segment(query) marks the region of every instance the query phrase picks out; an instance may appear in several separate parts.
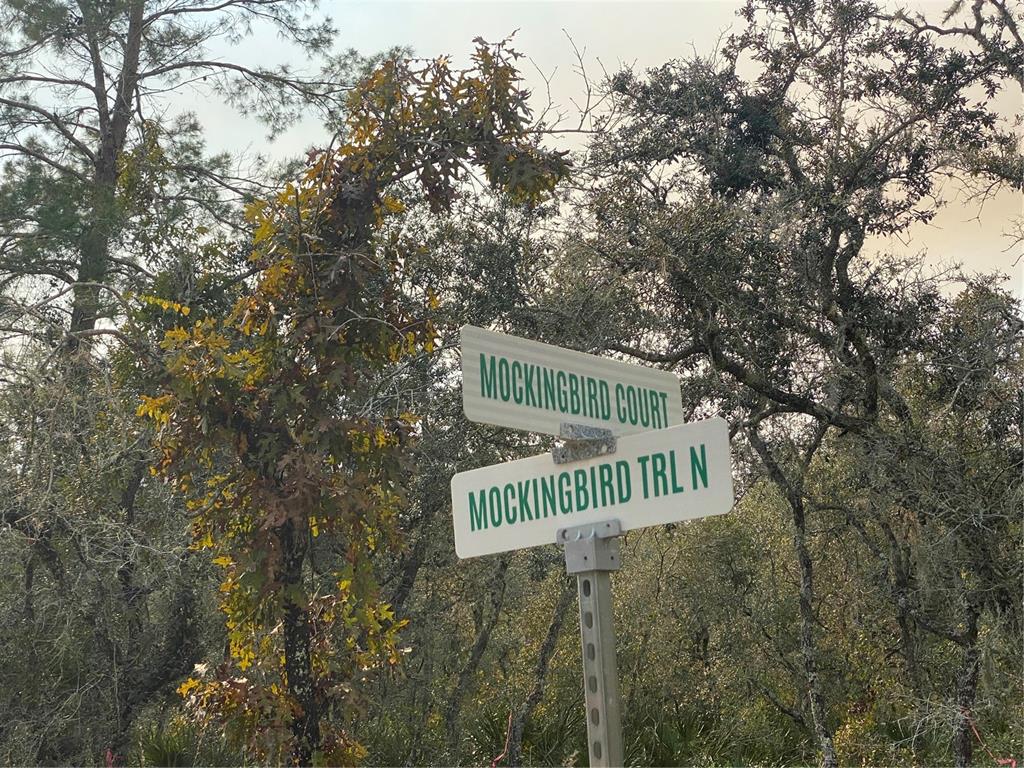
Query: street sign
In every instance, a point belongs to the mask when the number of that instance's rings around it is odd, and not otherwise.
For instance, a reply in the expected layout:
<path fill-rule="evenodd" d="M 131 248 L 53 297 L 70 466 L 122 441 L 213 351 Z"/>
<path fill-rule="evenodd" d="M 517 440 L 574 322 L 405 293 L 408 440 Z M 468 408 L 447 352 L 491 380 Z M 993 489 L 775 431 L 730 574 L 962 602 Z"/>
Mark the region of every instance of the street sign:
<path fill-rule="evenodd" d="M 615 435 L 626 435 L 664 428 L 684 423 L 679 382 L 674 373 L 625 363 L 466 325 L 461 330 L 464 411 L 469 420 L 558 436 L 562 423 L 570 423 L 607 428 Z"/>
<path fill-rule="evenodd" d="M 732 509 L 733 495 L 728 426 L 724 419 L 717 418 L 619 438 L 616 453 L 566 465 L 555 465 L 550 453 L 455 474 L 451 482 L 456 550 L 460 559 L 553 543 L 559 529 L 612 519 L 618 520 L 623 531 L 725 513 Z"/>
<path fill-rule="evenodd" d="M 684 425 L 679 384 L 676 375 L 468 326 L 461 328 L 464 412 L 469 420 L 565 437 L 566 443 L 548 454 L 459 473 L 451 481 L 456 552 L 462 559 L 557 542 L 564 547 L 567 573 L 576 575 L 578 585 L 589 763 L 596 768 L 624 765 L 624 747 L 612 611 L 610 573 L 620 566 L 618 535 L 627 530 L 726 513 L 734 506 L 728 426 L 720 417 Z"/>

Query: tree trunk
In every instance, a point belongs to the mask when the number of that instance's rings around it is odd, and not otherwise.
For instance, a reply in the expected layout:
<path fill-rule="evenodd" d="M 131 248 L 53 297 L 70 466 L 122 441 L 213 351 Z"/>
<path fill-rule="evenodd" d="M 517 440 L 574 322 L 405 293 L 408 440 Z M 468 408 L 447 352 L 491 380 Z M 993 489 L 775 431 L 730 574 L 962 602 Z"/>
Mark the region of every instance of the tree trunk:
<path fill-rule="evenodd" d="M 817 654 L 814 633 L 815 618 L 813 612 L 814 598 L 813 563 L 807 543 L 806 526 L 806 512 L 802 490 L 802 475 L 794 482 L 790 482 L 755 427 L 749 433 L 751 443 L 761 458 L 772 480 L 783 494 L 790 508 L 793 527 L 793 541 L 798 563 L 800 578 L 799 588 L 800 642 L 804 671 L 814 730 L 819 747 L 822 765 L 826 768 L 835 768 L 838 764 L 833 737 L 827 722 L 827 709 L 817 670 Z M 825 431 L 823 424 L 804 459 L 804 472 Z"/>
<path fill-rule="evenodd" d="M 311 630 L 301 577 L 306 551 L 306 540 L 302 532 L 297 531 L 293 520 L 289 520 L 277 530 L 282 556 L 282 570 L 280 577 L 284 594 L 284 650 L 288 692 L 301 709 L 290 724 L 293 737 L 291 758 L 294 765 L 309 765 L 320 743 L 319 716 L 311 658 Z"/>
<path fill-rule="evenodd" d="M 80 259 L 73 301 L 70 328 L 73 346 L 78 346 L 74 334 L 84 330 L 94 329 L 100 313 L 100 292 L 97 284 L 105 281 L 108 269 L 110 241 L 113 235 L 113 225 L 115 201 L 114 186 L 116 180 L 113 169 L 97 169 L 94 179 L 94 185 L 90 215 L 91 220 L 80 244 Z"/>
<path fill-rule="evenodd" d="M 966 768 L 971 765 L 973 744 L 972 712 L 975 700 L 980 666 L 980 653 L 977 642 L 978 632 L 979 609 L 968 597 L 965 612 L 965 627 L 962 637 L 963 654 L 957 679 L 952 748 L 956 768 Z"/>
<path fill-rule="evenodd" d="M 121 494 L 122 524 L 127 534 L 121 543 L 121 562 L 115 573 L 120 586 L 125 626 L 124 640 L 120 654 L 122 668 L 121 675 L 127 683 L 120 688 L 120 696 L 116 702 L 119 731 L 113 742 L 117 750 L 125 750 L 128 746 L 135 705 L 144 698 L 138 694 L 144 672 L 140 668 L 142 651 L 141 642 L 144 634 L 143 609 L 145 605 L 145 592 L 136 583 L 136 554 L 130 546 L 130 539 L 134 532 L 136 499 L 149 462 L 144 458 L 137 458 L 134 463 Z"/>
<path fill-rule="evenodd" d="M 411 550 L 401 563 L 399 582 L 389 601 L 396 613 L 402 613 L 416 583 L 416 579 L 426 557 L 428 545 L 431 541 L 430 528 L 439 508 L 443 508 L 449 501 L 447 495 L 437 493 L 436 485 L 423 481 L 417 491 L 420 498 L 421 514 L 414 524 L 416 538 Z M 420 422 L 424 441 L 431 433 L 431 419 L 425 414 Z M 422 375 L 420 382 L 424 389 L 429 389 L 430 382 L 428 376 Z M 420 450 L 424 450 L 424 444 L 420 443 Z"/>
<path fill-rule="evenodd" d="M 419 531 L 418 536 L 411 550 L 404 559 L 400 568 L 401 575 L 398 584 L 389 601 L 396 613 L 401 613 L 405 609 L 405 604 L 412 592 L 417 576 L 426 556 L 429 537 L 428 528 L 433 517 L 434 508 L 432 504 L 424 505 L 424 512 L 417 525 Z"/>
<path fill-rule="evenodd" d="M 508 567 L 508 558 L 502 557 L 498 562 L 492 581 L 492 585 L 490 593 L 491 611 L 489 616 L 485 616 L 478 630 L 466 664 L 460 672 L 455 686 L 449 698 L 445 711 L 445 726 L 447 737 L 449 757 L 454 757 L 457 748 L 458 716 L 466 690 L 473 675 L 477 669 L 489 642 L 490 635 L 499 618 L 504 598 L 506 584 L 505 577 Z"/>
<path fill-rule="evenodd" d="M 826 707 L 818 676 L 816 658 L 816 645 L 813 633 L 814 622 L 813 607 L 814 594 L 813 587 L 813 565 L 806 542 L 803 504 L 793 508 L 794 540 L 800 571 L 800 595 L 799 602 L 801 623 L 800 632 L 804 669 L 814 728 L 821 752 L 822 765 L 826 768 L 835 768 L 838 764 L 833 738 L 827 723 Z"/>
<path fill-rule="evenodd" d="M 118 175 L 118 161 L 123 152 L 134 109 L 133 101 L 138 84 L 139 62 L 142 44 L 145 4 L 144 0 L 133 0 L 128 10 L 128 27 L 120 73 L 115 84 L 113 105 L 107 104 L 107 90 L 102 53 L 94 38 L 90 38 L 90 52 L 94 74 L 100 136 L 93 174 L 93 189 L 89 224 L 81 239 L 79 267 L 73 301 L 70 328 L 74 347 L 74 333 L 94 328 L 100 312 L 100 293 L 96 284 L 105 281 L 109 267 L 109 251 L 116 227 L 116 186 Z M 87 6 L 82 5 L 83 21 L 88 25 L 97 25 L 103 22 L 88 12 Z"/>
<path fill-rule="evenodd" d="M 565 620 L 570 611 L 570 607 L 575 590 L 574 579 L 570 578 L 565 581 L 555 604 L 547 632 L 540 649 L 534 672 L 534 681 L 532 689 L 514 718 L 510 731 L 509 743 L 506 758 L 507 766 L 518 766 L 521 761 L 522 740 L 525 724 L 541 701 L 551 658 L 555 650 Z"/>

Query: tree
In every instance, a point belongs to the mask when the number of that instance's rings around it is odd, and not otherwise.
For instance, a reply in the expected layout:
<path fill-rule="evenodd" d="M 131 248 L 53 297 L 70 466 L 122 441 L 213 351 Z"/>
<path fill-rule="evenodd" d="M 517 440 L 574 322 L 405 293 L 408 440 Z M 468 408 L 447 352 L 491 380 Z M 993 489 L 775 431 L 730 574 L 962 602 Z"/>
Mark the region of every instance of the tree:
<path fill-rule="evenodd" d="M 0 479 L 6 492 L 0 500 L 0 547 L 5 565 L 0 592 L 0 653 L 6 661 L 0 695 L 0 755 L 21 765 L 98 762 L 105 750 L 126 755 L 137 724 L 207 652 L 213 610 L 203 593 L 210 571 L 198 558 L 188 556 L 184 520 L 166 489 L 153 482 L 146 469 L 153 456 L 115 366 L 96 366 L 87 388 L 74 386 L 66 377 L 44 376 L 46 351 L 29 350 L 16 357 L 18 378 L 6 382 L 0 400 Z"/>
<path fill-rule="evenodd" d="M 1013 299 L 986 281 L 973 281 L 942 310 L 934 323 L 929 349 L 906 360 L 898 372 L 899 387 L 913 413 L 915 429 L 884 434 L 866 446 L 872 455 L 860 455 L 855 485 L 874 495 L 875 519 L 859 520 L 858 532 L 888 575 L 899 619 L 908 671 L 917 688 L 921 690 L 920 649 L 935 646 L 960 655 L 950 667 L 949 684 L 939 685 L 937 706 L 952 725 L 952 753 L 957 766 L 970 765 L 975 739 L 975 719 L 984 714 L 998 724 L 1001 710 L 977 695 L 983 661 L 1010 674 L 1013 666 L 999 640 L 984 642 L 983 637 L 1010 639 L 1021 634 L 1021 558 L 1016 533 L 1022 496 L 1021 403 L 1019 396 L 1024 377 L 1021 361 L 1024 321 Z"/>
<path fill-rule="evenodd" d="M 916 263 L 871 256 L 865 244 L 870 237 L 906 231 L 915 222 L 930 220 L 939 204 L 934 186 L 943 174 L 964 174 L 1021 188 L 1019 140 L 989 102 L 1000 89 L 1013 86 L 1022 51 L 1016 46 L 960 46 L 888 18 L 872 2 L 823 3 L 749 2 L 743 12 L 749 27 L 727 43 L 719 56 L 666 64 L 642 77 L 623 71 L 609 83 L 618 98 L 623 120 L 591 149 L 599 178 L 568 248 L 589 253 L 608 268 L 607 291 L 632 292 L 635 312 L 618 312 L 609 334 L 606 345 L 696 376 L 704 402 L 731 413 L 790 506 L 800 581 L 802 644 L 809 712 L 824 764 L 835 765 L 834 717 L 818 667 L 815 574 L 808 520 L 816 512 L 803 480 L 821 446 L 840 433 L 873 445 L 887 436 L 916 434 L 923 427 L 894 381 L 907 357 L 927 348 L 940 300 L 940 282 L 916 278 Z M 959 736 L 952 739 L 958 763 L 970 759 Z M 986 41 L 1010 27 L 982 23 Z M 584 303 L 594 292 L 589 285 L 570 300 Z"/>
<path fill-rule="evenodd" d="M 365 62 L 353 53 L 330 56 L 333 31 L 328 21 L 310 21 L 315 3 L 277 0 L 64 2 L 17 0 L 0 7 L 0 345 L 0 411 L 9 441 L 2 473 L 12 491 L 1 506 L 12 559 L 25 565 L 6 594 L 5 615 L 21 627 L 8 648 L 21 642 L 42 648 L 40 674 L 25 673 L 19 686 L 19 727 L 3 735 L 16 761 L 91 762 L 105 749 L 124 754 L 137 716 L 205 652 L 204 604 L 189 583 L 206 570 L 181 554 L 183 534 L 179 510 L 145 471 L 153 456 L 135 412 L 137 401 L 121 361 L 143 354 L 116 325 L 138 313 L 151 319 L 163 310 L 152 304 L 141 312 L 129 297 L 135 292 L 217 302 L 238 274 L 225 274 L 223 253 L 245 226 L 235 202 L 265 188 L 270 173 L 236 169 L 239 158 L 209 156 L 195 115 L 170 113 L 170 94 L 189 90 L 220 98 L 262 119 L 276 132 L 305 110 L 336 124 L 351 80 Z M 321 72 L 312 77 L 269 66 L 250 67 L 210 52 L 217 44 L 246 37 L 256 23 L 270 25 L 320 63 Z M 74 665 L 61 663 L 64 642 L 76 649 Z M 22 592 L 30 613 L 19 611 Z"/>
<path fill-rule="evenodd" d="M 167 233 L 152 228 L 187 211 L 200 212 L 196 227 L 231 221 L 222 199 L 252 193 L 252 179 L 232 173 L 228 157 L 204 158 L 199 126 L 190 114 L 166 119 L 166 92 L 191 89 L 226 100 L 242 112 L 263 118 L 274 132 L 285 126 L 303 109 L 317 109 L 329 122 L 338 120 L 352 68 L 361 64 L 354 54 L 331 58 L 326 52 L 334 37 L 329 21 L 308 24 L 303 20 L 314 4 L 300 0 L 229 0 L 225 2 L 146 0 L 55 2 L 48 0 L 15 0 L 0 10 L 4 33 L 0 65 L 0 150 L 6 159 L 4 238 L 0 267 L 8 282 L 43 275 L 74 296 L 63 328 L 75 338 L 97 334 L 96 319 L 110 314 L 111 295 L 102 288 L 120 269 L 131 278 L 146 274 L 145 256 L 154 256 L 153 249 L 125 248 L 147 237 L 152 245 Z M 285 38 L 323 60 L 323 71 L 316 77 L 296 75 L 286 67 L 249 67 L 210 55 L 207 49 L 214 41 L 244 38 L 257 23 L 274 25 Z"/>
<path fill-rule="evenodd" d="M 196 548 L 213 548 L 226 574 L 221 588 L 233 659 L 219 668 L 216 681 L 188 680 L 180 689 L 198 711 L 215 714 L 239 726 L 254 754 L 273 757 L 287 751 L 294 763 L 308 764 L 313 757 L 350 762 L 360 750 L 344 733 L 347 710 L 368 670 L 385 660 L 395 663 L 393 636 L 401 624 L 380 597 L 373 576 L 373 552 L 400 543 L 395 519 L 403 503 L 403 462 L 415 421 L 387 391 L 397 365 L 407 357 L 433 350 L 430 292 L 413 297 L 401 290 L 401 274 L 416 252 L 383 223 L 404 208 L 392 192 L 402 182 L 415 183 L 434 212 L 449 208 L 458 182 L 473 166 L 514 198 L 529 202 L 549 192 L 567 169 L 560 156 L 540 151 L 532 139 L 524 92 L 518 89 L 513 50 L 478 43 L 473 70 L 454 72 L 443 59 L 418 65 L 394 60 L 384 63 L 352 92 L 342 146 L 319 153 L 298 182 L 247 209 L 254 229 L 251 260 L 258 269 L 255 288 L 239 296 L 226 317 L 162 299 L 181 319 L 159 342 L 166 352 L 157 391 L 139 407 L 159 428 L 160 472 L 191 500 Z M 329 540 L 318 564 L 314 538 Z"/>

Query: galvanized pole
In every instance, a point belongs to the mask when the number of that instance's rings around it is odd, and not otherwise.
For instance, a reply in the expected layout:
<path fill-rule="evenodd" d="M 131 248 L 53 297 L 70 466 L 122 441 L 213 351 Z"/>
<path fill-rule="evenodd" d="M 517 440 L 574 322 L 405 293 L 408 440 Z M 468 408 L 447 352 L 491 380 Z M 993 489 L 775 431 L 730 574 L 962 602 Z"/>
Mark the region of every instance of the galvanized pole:
<path fill-rule="evenodd" d="M 577 575 L 583 660 L 583 671 L 590 766 L 623 766 L 624 752 L 621 719 L 621 701 L 616 660 L 610 573 L 620 567 L 619 541 L 620 525 L 616 519 L 599 523 L 559 530 L 557 541 L 565 547 L 567 573 Z"/>
<path fill-rule="evenodd" d="M 621 700 L 616 659 L 610 573 L 620 568 L 619 536 L 622 532 L 618 519 L 558 530 L 556 540 L 564 547 L 567 573 L 577 576 L 583 663 L 583 676 L 590 765 L 595 768 L 624 766 L 624 751 L 621 720 Z M 554 462 L 562 464 L 614 453 L 617 442 L 608 430 L 563 423 L 561 432 L 567 443 L 554 449 Z"/>

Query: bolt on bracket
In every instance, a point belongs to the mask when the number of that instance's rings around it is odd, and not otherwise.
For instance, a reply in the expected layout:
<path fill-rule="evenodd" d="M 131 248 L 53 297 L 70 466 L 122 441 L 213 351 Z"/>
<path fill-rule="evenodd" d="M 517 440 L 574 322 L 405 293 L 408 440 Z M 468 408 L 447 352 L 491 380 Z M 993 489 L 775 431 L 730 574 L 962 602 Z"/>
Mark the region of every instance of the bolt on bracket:
<path fill-rule="evenodd" d="M 565 442 L 561 445 L 556 445 L 551 452 L 555 464 L 564 464 L 616 453 L 617 439 L 610 429 L 566 422 L 560 424 L 560 436 Z"/>
<path fill-rule="evenodd" d="M 619 571 L 621 561 L 619 537 L 623 534 L 619 520 L 615 519 L 591 524 L 559 529 L 556 535 L 556 543 L 564 548 L 567 573 L 571 575 L 589 571 Z"/>

